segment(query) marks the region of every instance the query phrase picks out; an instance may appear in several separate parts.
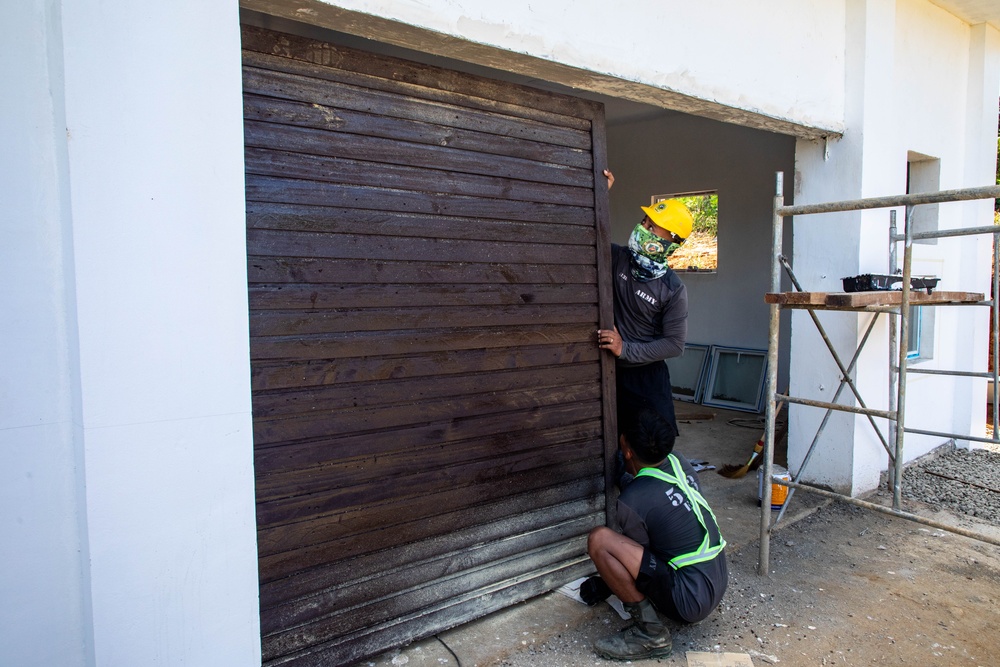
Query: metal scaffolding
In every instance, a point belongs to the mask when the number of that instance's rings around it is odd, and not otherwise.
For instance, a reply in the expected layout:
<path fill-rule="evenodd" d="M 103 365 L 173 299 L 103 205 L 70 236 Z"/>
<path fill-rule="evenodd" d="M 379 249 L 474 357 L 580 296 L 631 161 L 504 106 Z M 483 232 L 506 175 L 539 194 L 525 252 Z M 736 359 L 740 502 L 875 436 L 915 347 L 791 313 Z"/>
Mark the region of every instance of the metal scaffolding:
<path fill-rule="evenodd" d="M 770 309 L 765 422 L 765 453 L 762 465 L 764 479 L 788 487 L 787 498 L 772 522 L 771 484 L 762 483 L 759 574 L 766 575 L 769 569 L 770 532 L 781 519 L 797 488 L 997 545 L 1000 540 L 900 510 L 904 435 L 910 433 L 981 442 L 1000 443 L 998 387 L 1000 300 L 1000 242 L 1000 225 L 934 231 L 914 232 L 912 221 L 914 207 L 926 204 L 1000 198 L 1000 186 L 985 187 L 785 207 L 783 195 L 783 173 L 777 173 L 773 213 L 771 275 L 771 291 L 766 298 Z M 891 292 L 863 293 L 870 296 L 855 301 L 851 296 L 804 292 L 782 250 L 785 217 L 886 208 L 905 207 L 904 233 L 897 233 L 894 211 L 890 211 L 890 274 L 897 271 L 897 242 L 904 242 L 901 290 Z M 801 480 L 833 410 L 866 416 L 888 456 L 888 484 L 892 491 L 891 508 L 805 484 Z M 986 306 L 991 308 L 991 342 L 994 365 L 992 372 L 907 369 L 907 345 L 911 305 L 922 307 L 954 305 Z M 907 372 L 993 379 L 993 438 L 912 429 L 904 426 Z M 911 288 L 912 250 L 914 240 L 976 235 L 993 234 L 993 297 L 987 300 L 980 294 L 950 292 L 924 293 Z M 779 321 L 782 308 L 807 310 L 839 369 L 842 378 L 832 402 L 823 402 L 777 393 Z M 775 419 L 780 401 L 827 410 L 797 472 L 790 481 L 773 476 Z M 850 376 L 880 314 L 889 318 L 889 385 L 887 410 L 869 409 Z M 817 309 L 873 314 L 850 362 L 845 367 L 816 314 Z M 837 403 L 845 387 L 849 388 L 859 408 Z M 796 292 L 781 293 L 781 270 L 786 272 Z M 883 434 L 876 421 L 877 417 L 888 422 L 888 435 Z"/>

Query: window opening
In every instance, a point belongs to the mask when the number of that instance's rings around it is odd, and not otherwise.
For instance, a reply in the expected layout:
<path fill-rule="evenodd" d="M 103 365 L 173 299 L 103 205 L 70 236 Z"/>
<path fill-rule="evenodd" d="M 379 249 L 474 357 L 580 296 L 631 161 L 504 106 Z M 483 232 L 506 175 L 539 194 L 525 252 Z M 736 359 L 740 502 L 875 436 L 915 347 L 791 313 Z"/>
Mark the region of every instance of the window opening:
<path fill-rule="evenodd" d="M 706 371 L 709 364 L 710 345 L 686 343 L 682 355 L 665 361 L 669 370 L 673 396 L 678 400 L 697 403 L 701 401 L 704 387 Z"/>
<path fill-rule="evenodd" d="M 912 360 L 920 357 L 921 319 L 922 308 L 911 306 L 909 308 L 907 339 L 907 359 Z"/>
<path fill-rule="evenodd" d="M 936 192 L 940 190 L 940 159 L 909 151 L 907 155 L 907 179 L 906 190 L 907 194 L 913 194 L 929 192 Z M 914 232 L 929 232 L 938 230 L 938 204 L 928 204 L 914 207 L 912 215 L 912 228 Z M 915 244 L 937 245 L 937 238 L 914 240 Z"/>
<path fill-rule="evenodd" d="M 918 306 L 910 306 L 908 322 L 907 358 L 908 363 L 928 361 L 934 358 L 934 346 L 936 309 Z"/>
<path fill-rule="evenodd" d="M 667 199 L 678 199 L 688 207 L 692 214 L 694 221 L 691 236 L 668 258 L 668 266 L 676 272 L 713 272 L 717 270 L 718 259 L 717 244 L 718 220 L 718 210 L 719 204 L 717 191 L 696 192 L 655 195 L 651 198 L 651 205 Z"/>
<path fill-rule="evenodd" d="M 703 405 L 752 412 L 760 412 L 764 393 L 764 385 L 767 362 L 767 351 L 733 347 L 713 346 L 711 352 L 711 367 L 703 401 Z"/>

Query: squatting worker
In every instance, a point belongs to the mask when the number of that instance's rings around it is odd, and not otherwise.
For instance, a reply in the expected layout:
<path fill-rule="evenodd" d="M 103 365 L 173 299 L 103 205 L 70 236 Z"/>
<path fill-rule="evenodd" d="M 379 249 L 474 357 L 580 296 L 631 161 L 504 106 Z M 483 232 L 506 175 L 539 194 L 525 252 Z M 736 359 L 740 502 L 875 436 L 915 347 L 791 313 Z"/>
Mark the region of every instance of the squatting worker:
<path fill-rule="evenodd" d="M 688 305 L 686 287 L 667 265 L 667 259 L 691 233 L 693 222 L 692 214 L 682 202 L 672 198 L 641 209 L 645 216 L 632 232 L 627 246 L 612 245 L 612 259 L 615 329 L 598 331 L 599 346 L 616 356 L 617 398 L 620 431 L 622 427 L 623 411 L 647 400 L 667 420 L 674 432 L 678 433 L 673 404 L 669 372 L 664 360 L 682 355 L 687 332 Z M 614 182 L 613 174 L 605 169 L 609 190 Z"/>
<path fill-rule="evenodd" d="M 622 534 L 606 527 L 595 528 L 589 535 L 588 552 L 600 576 L 586 581 L 591 593 L 588 602 L 594 604 L 612 592 L 620 599 L 634 623 L 621 632 L 595 642 L 595 649 L 603 658 L 634 660 L 670 655 L 672 648 L 670 632 L 657 612 L 678 623 L 693 623 L 704 619 L 718 606 L 727 588 L 728 572 L 724 549 L 726 544 L 720 533 L 714 514 L 700 492 L 697 476 L 690 463 L 680 454 L 672 453 L 675 437 L 669 425 L 656 411 L 645 408 L 628 420 L 619 441 L 626 468 L 634 477 L 622 488 L 617 507 L 617 520 Z"/>

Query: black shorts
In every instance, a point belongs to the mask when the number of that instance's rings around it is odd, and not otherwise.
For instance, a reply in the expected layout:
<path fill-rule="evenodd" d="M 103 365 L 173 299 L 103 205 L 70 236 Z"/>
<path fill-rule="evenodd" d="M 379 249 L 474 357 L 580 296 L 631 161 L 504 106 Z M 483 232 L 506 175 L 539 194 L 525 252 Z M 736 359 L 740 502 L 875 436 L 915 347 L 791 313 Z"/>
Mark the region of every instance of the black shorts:
<path fill-rule="evenodd" d="M 673 429 L 675 435 L 679 434 L 675 415 L 669 371 L 666 363 L 661 361 L 639 366 L 620 366 L 616 368 L 616 385 L 619 431 L 623 430 L 625 421 L 643 407 L 649 407 L 660 413 Z"/>
<path fill-rule="evenodd" d="M 707 617 L 721 602 L 727 587 L 728 573 L 725 551 L 712 560 L 702 564 L 686 566 L 680 573 L 645 547 L 636 584 L 637 589 L 648 598 L 661 614 L 681 624 L 697 623 Z"/>

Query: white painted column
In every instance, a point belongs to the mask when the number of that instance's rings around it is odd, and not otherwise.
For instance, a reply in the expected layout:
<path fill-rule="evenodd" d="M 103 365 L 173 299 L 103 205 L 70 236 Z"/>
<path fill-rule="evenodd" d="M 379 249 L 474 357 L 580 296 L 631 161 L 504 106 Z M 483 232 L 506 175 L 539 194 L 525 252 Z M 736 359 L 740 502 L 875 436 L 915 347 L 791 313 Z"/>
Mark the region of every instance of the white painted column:
<path fill-rule="evenodd" d="M 996 146 L 998 107 L 1000 96 L 1000 32 L 985 23 L 971 27 L 965 139 L 965 180 L 969 187 L 992 184 L 995 178 L 997 157 Z M 988 366 L 990 316 L 987 308 L 968 308 L 959 313 L 959 328 L 971 338 L 970 343 L 959 348 L 958 361 L 962 368 L 985 372 Z M 956 433 L 985 434 L 986 410 L 986 380 L 957 380 L 954 399 L 956 408 L 952 427 Z M 989 267 L 992 261 L 992 237 L 985 235 L 971 238 L 961 246 L 961 260 L 958 264 L 957 279 L 970 290 L 982 292 L 989 298 L 991 287 Z M 989 226 L 993 219 L 993 199 L 962 203 L 961 225 L 968 227 Z M 960 441 L 960 445 L 978 447 L 983 445 L 969 441 Z"/>
<path fill-rule="evenodd" d="M 88 1 L 64 4 L 36 0 L 4 8 L 1 29 L 19 58 L 1 68 L 5 92 L 0 108 L 3 161 L 0 261 L 5 319 L 0 406 L 0 547 L 5 565 L 0 578 L 0 663 L 23 665 L 253 665 L 260 661 L 247 313 L 240 47 L 237 3 Z"/>
<path fill-rule="evenodd" d="M 73 273 L 63 91 L 61 21 L 58 3 L 30 0 L 5 4 L 0 13 L 0 35 L 9 55 L 0 59 L 0 200 L 0 369 L 0 573 L 0 665 L 93 665 L 92 629 L 90 614 L 81 430 L 76 409 L 78 398 L 72 378 L 76 345 L 70 289 Z"/>
<path fill-rule="evenodd" d="M 889 0 L 848 0 L 846 22 L 845 87 L 845 132 L 843 138 L 828 144 L 799 140 L 796 152 L 795 203 L 801 204 L 854 199 L 900 193 L 905 187 L 905 165 L 892 162 L 898 151 L 892 144 L 891 92 L 895 1 Z M 887 212 L 874 212 L 801 216 L 794 221 L 793 267 L 806 291 L 841 291 L 844 277 L 888 268 Z M 874 488 L 886 457 L 866 418 L 839 412 L 832 415 L 802 479 L 848 493 Z M 832 403 L 839 383 L 840 372 L 807 313 L 796 311 L 792 316 L 790 394 Z M 854 377 L 868 407 L 887 407 L 887 330 L 881 322 L 869 341 Z M 822 420 L 824 410 L 793 405 L 789 411 L 789 463 L 792 473 L 797 472 Z M 844 363 L 848 365 L 869 317 L 845 313 L 819 312 L 820 319 Z M 846 387 L 838 402 L 845 403 L 852 394 Z"/>

